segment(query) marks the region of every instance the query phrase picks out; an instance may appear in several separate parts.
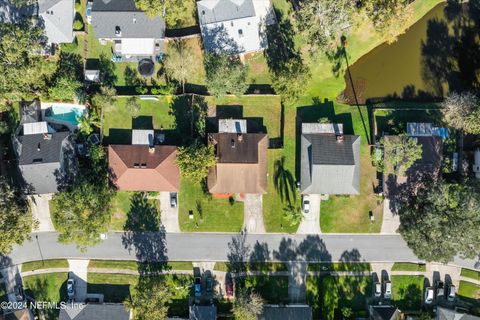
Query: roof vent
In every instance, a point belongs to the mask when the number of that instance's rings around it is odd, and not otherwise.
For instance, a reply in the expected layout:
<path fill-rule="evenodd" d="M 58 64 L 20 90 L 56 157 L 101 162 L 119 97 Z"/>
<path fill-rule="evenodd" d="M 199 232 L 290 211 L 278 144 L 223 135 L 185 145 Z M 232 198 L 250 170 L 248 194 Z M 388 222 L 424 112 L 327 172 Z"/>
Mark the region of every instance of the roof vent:
<path fill-rule="evenodd" d="M 243 140 L 243 136 L 241 133 L 237 135 L 237 138 L 239 142 L 242 142 Z"/>
<path fill-rule="evenodd" d="M 153 154 L 154 152 L 155 154 L 155 147 L 154 146 L 150 146 L 149 149 L 149 153 Z"/>
<path fill-rule="evenodd" d="M 339 142 L 344 142 L 344 136 L 342 135 L 336 135 L 336 141 Z"/>
<path fill-rule="evenodd" d="M 233 139 L 231 139 L 231 148 L 235 148 L 235 140 Z"/>
<path fill-rule="evenodd" d="M 52 138 L 52 134 L 48 133 L 43 133 L 43 139 L 46 140 L 51 140 Z"/>
<path fill-rule="evenodd" d="M 140 168 L 144 169 L 147 168 L 147 164 L 146 163 L 142 163 L 140 166 Z"/>
<path fill-rule="evenodd" d="M 121 30 L 120 26 L 115 26 L 115 35 L 119 37 L 121 36 Z"/>
<path fill-rule="evenodd" d="M 133 19 L 133 23 L 136 24 L 136 20 L 137 21 L 135 17 Z"/>
<path fill-rule="evenodd" d="M 203 14 L 201 15 L 205 15 L 205 11 L 203 9 L 201 13 Z"/>
<path fill-rule="evenodd" d="M 138 163 L 134 163 L 134 167 L 133 165 L 134 168 L 139 168 L 140 166 L 140 164 Z"/>
<path fill-rule="evenodd" d="M 39 142 L 37 146 L 37 151 L 41 151 L 41 145 Z"/>
<path fill-rule="evenodd" d="M 32 163 L 42 163 L 43 161 L 43 159 L 41 158 L 36 158 L 32 160 Z"/>

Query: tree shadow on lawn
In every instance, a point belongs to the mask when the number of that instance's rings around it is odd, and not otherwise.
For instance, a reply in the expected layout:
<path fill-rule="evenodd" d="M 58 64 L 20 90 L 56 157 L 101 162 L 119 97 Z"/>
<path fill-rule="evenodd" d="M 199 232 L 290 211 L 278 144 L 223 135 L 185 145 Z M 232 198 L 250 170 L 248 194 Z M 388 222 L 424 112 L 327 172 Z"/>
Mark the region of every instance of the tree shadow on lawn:
<path fill-rule="evenodd" d="M 218 132 L 219 127 L 218 122 L 221 119 L 241 119 L 246 120 L 247 124 L 247 133 L 267 133 L 267 129 L 263 121 L 263 117 L 244 117 L 243 105 L 215 105 L 215 117 L 207 117 L 207 132 Z"/>
<path fill-rule="evenodd" d="M 167 268 L 167 261 L 166 234 L 165 229 L 161 223 L 160 213 L 157 207 L 148 200 L 145 193 L 135 192 L 131 198 L 131 206 L 130 210 L 127 214 L 127 220 L 124 227 L 125 232 L 122 238 L 122 242 L 125 248 L 130 252 L 134 250 L 136 257 L 139 262 L 139 274 L 159 272 Z"/>
<path fill-rule="evenodd" d="M 33 287 L 30 281 L 26 282 L 29 284 L 25 290 L 25 293 L 27 301 L 33 300 L 37 302 L 53 302 L 67 301 L 67 281 L 68 275 L 67 275 L 61 285 L 59 289 L 59 293 L 60 301 L 51 301 L 51 300 L 48 294 L 50 290 L 48 289 L 56 283 L 49 283 L 46 277 L 37 276 L 34 278 Z M 59 314 L 59 310 L 52 308 L 47 308 L 43 309 L 35 310 L 37 313 L 43 315 L 45 319 L 54 319 L 58 318 Z M 31 288 L 35 288 L 34 290 Z"/>
<path fill-rule="evenodd" d="M 400 310 L 405 311 L 416 311 L 420 309 L 421 305 L 422 289 L 417 286 L 418 285 L 413 284 L 409 284 L 406 288 L 402 288 L 398 289 L 398 293 L 401 299 L 395 298 L 395 304 Z"/>
<path fill-rule="evenodd" d="M 179 144 L 190 144 L 197 136 L 204 137 L 206 124 L 202 127 L 201 125 L 206 121 L 206 117 L 208 106 L 204 98 L 196 95 L 185 95 L 183 96 L 178 96 L 173 100 L 169 114 L 174 117 L 174 122 L 175 132 L 178 138 Z"/>
<path fill-rule="evenodd" d="M 292 197 L 295 203 L 296 202 L 295 191 L 295 180 L 293 176 L 289 170 L 285 166 L 285 156 L 282 156 L 282 158 L 275 161 L 274 166 L 274 185 L 275 189 L 280 197 L 282 203 L 286 203 L 288 205 L 292 205 Z"/>
<path fill-rule="evenodd" d="M 343 124 L 343 134 L 354 134 L 353 122 L 351 113 L 343 113 L 337 114 L 335 113 L 334 102 L 326 99 L 322 102 L 317 96 L 312 99 L 312 105 L 308 106 L 302 106 L 297 108 L 296 121 L 296 159 L 301 159 L 301 145 L 302 123 L 317 123 L 322 118 L 327 118 L 330 122 Z M 298 182 L 300 179 L 300 161 L 295 161 L 295 175 Z"/>

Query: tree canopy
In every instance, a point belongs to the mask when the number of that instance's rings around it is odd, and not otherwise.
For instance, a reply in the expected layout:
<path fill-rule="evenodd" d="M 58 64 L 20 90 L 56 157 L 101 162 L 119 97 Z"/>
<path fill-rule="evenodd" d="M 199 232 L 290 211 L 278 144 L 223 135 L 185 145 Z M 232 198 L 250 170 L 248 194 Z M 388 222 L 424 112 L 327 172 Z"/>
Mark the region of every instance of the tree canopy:
<path fill-rule="evenodd" d="M 79 81 L 69 76 L 59 76 L 55 81 L 52 86 L 48 87 L 48 92 L 49 98 L 54 100 L 71 101 L 77 96 L 82 85 Z"/>
<path fill-rule="evenodd" d="M 214 147 L 211 145 L 205 145 L 197 140 L 194 143 L 186 147 L 180 147 L 177 153 L 177 157 L 176 161 L 183 176 L 194 182 L 200 182 L 207 177 L 210 168 L 216 164 L 217 160 L 214 151 Z"/>
<path fill-rule="evenodd" d="M 440 181 L 432 181 L 417 193 L 401 204 L 399 213 L 401 222 L 399 231 L 409 246 L 419 258 L 428 261 L 436 261 L 446 263 L 450 261 L 457 255 L 468 258 L 475 258 L 480 251 L 480 209 L 479 186 L 477 181 L 466 181 L 461 183 Z"/>
<path fill-rule="evenodd" d="M 195 73 L 195 67 L 196 63 L 194 54 L 191 47 L 187 46 L 186 42 L 181 40 L 176 40 L 169 42 L 166 51 L 163 64 L 166 72 L 168 76 L 180 82 L 182 86 L 182 92 L 185 93 L 185 84 L 188 77 Z"/>
<path fill-rule="evenodd" d="M 52 199 L 52 209 L 51 216 L 56 229 L 60 233 L 59 241 L 65 243 L 75 243 L 79 249 L 84 250 L 89 246 L 95 245 L 100 242 L 100 234 L 107 231 L 110 220 L 110 205 L 113 193 L 109 185 L 105 152 L 101 146 L 94 146 L 89 146 L 90 161 L 82 167 L 73 185 L 64 192 L 57 192 Z"/>
<path fill-rule="evenodd" d="M 458 93 L 453 92 L 448 95 L 442 103 L 442 113 L 446 122 L 455 129 L 459 130 L 463 130 L 467 133 L 474 134 L 480 134 L 480 100 L 474 93 L 467 91 L 468 92 Z"/>
<path fill-rule="evenodd" d="M 128 308 L 133 309 L 133 320 L 163 319 L 167 317 L 168 309 L 168 305 L 171 301 L 173 297 L 170 286 L 166 285 L 165 281 L 160 281 L 159 277 L 154 277 L 144 276 L 139 279 L 139 281 L 132 291 L 131 300 L 126 300 L 124 304 Z"/>
<path fill-rule="evenodd" d="M 219 53 L 209 53 L 205 55 L 205 65 L 207 86 L 210 93 L 216 97 L 222 97 L 229 93 L 239 96 L 244 94 L 248 87 L 247 78 L 248 72 L 248 68 L 237 58 L 229 56 L 226 52 Z"/>
<path fill-rule="evenodd" d="M 246 290 L 242 290 L 236 297 L 232 309 L 234 316 L 236 320 L 256 320 L 258 315 L 262 312 L 263 308 L 264 302 L 261 296 L 254 292 L 247 292 Z"/>
<path fill-rule="evenodd" d="M 396 175 L 404 175 L 407 170 L 418 160 L 422 158 L 423 151 L 422 146 L 418 143 L 416 139 L 405 135 L 398 136 L 395 136 L 388 139 L 381 139 L 384 146 L 384 158 L 383 162 L 377 164 L 379 168 L 383 170 L 386 173 L 392 173 Z"/>
<path fill-rule="evenodd" d="M 0 176 L 0 229 L 0 254 L 7 255 L 11 252 L 14 244 L 21 244 L 26 240 L 30 239 L 30 232 L 37 227 L 38 223 L 32 216 L 29 210 L 27 202 L 22 197 L 19 193 L 4 177 Z"/>

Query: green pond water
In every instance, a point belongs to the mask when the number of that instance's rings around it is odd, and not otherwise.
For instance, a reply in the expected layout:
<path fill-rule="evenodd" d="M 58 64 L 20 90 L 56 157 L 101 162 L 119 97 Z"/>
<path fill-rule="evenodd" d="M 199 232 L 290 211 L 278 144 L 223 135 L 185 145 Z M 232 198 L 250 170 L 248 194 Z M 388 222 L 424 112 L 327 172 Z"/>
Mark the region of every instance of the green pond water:
<path fill-rule="evenodd" d="M 453 2 L 439 4 L 412 26 L 392 44 L 383 43 L 355 62 L 350 68 L 355 90 L 352 90 L 351 83 L 349 76 L 345 75 L 347 101 L 351 103 L 355 102 L 353 94 L 355 92 L 360 103 L 364 103 L 369 99 L 375 98 L 398 97 L 407 99 L 422 98 L 442 97 L 451 90 L 461 91 L 479 87 L 480 63 L 480 5 L 475 1 L 461 5 Z"/>

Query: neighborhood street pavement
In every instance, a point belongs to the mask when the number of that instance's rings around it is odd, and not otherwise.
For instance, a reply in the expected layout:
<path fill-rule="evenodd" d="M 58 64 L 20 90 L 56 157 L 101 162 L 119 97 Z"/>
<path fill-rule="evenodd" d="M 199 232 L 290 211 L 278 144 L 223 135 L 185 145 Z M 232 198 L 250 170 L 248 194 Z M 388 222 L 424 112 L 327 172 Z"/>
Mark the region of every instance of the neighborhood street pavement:
<path fill-rule="evenodd" d="M 221 233 L 136 233 L 133 237 L 127 233 L 109 233 L 108 238 L 98 245 L 88 248 L 87 252 L 82 252 L 76 248 L 75 244 L 65 245 L 57 242 L 58 234 L 53 232 L 43 232 L 32 235 L 33 241 L 26 241 L 20 246 L 15 246 L 9 257 L 4 257 L 1 262 L 3 266 L 22 263 L 26 261 L 63 258 L 74 259 L 153 260 L 190 261 L 226 261 L 230 260 L 277 261 L 304 261 L 308 262 L 331 261 L 408 262 L 420 261 L 407 246 L 400 235 L 343 234 L 301 235 L 275 234 L 246 234 L 248 235 Z M 453 263 L 460 266 L 474 268 L 478 260 L 457 258 Z M 38 246 L 34 236 L 38 234 Z"/>

